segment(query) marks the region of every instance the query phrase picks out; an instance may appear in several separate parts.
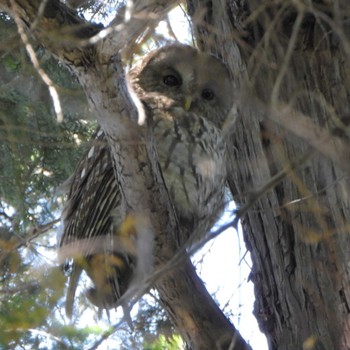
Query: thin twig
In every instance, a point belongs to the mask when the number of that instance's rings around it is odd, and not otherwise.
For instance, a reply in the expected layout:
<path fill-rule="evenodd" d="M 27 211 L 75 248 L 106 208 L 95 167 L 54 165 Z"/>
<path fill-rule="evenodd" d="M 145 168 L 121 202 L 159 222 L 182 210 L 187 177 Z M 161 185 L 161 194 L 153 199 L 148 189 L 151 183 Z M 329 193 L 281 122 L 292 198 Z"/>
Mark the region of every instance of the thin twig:
<path fill-rule="evenodd" d="M 292 34 L 288 44 L 288 46 L 285 57 L 283 61 L 282 66 L 277 77 L 271 93 L 271 104 L 274 105 L 278 101 L 278 97 L 280 90 L 281 85 L 284 78 L 287 72 L 291 58 L 295 48 L 298 36 L 299 31 L 304 17 L 304 12 L 300 10 L 294 24 Z"/>
<path fill-rule="evenodd" d="M 19 249 L 21 247 L 26 245 L 33 240 L 37 238 L 37 237 L 53 228 L 54 225 L 58 223 L 62 219 L 58 218 L 46 224 L 30 228 L 24 236 L 25 237 L 16 236 L 19 238 L 12 244 L 11 249 L 1 252 L 0 257 L 0 264 L 2 264 L 5 259 L 10 255 L 12 251 Z"/>
<path fill-rule="evenodd" d="M 59 123 L 63 121 L 63 114 L 61 105 L 58 93 L 56 88 L 53 82 L 40 65 L 39 61 L 35 52 L 35 51 L 29 41 L 28 35 L 26 34 L 24 26 L 21 20 L 17 14 L 16 8 L 17 6 L 14 0 L 10 0 L 10 3 L 13 10 L 14 15 L 14 19 L 17 26 L 18 32 L 27 52 L 34 67 L 38 73 L 42 80 L 48 88 L 51 97 L 53 102 L 54 109 L 56 114 L 57 120 Z"/>
<path fill-rule="evenodd" d="M 249 210 L 267 191 L 273 188 L 278 184 L 285 178 L 289 175 L 288 174 L 297 168 L 301 165 L 307 160 L 315 153 L 314 149 L 309 148 L 307 152 L 299 157 L 294 161 L 288 164 L 279 172 L 275 175 L 265 184 L 259 189 L 250 194 L 250 197 L 247 203 L 240 208 L 236 212 L 236 216 L 233 222 L 233 226 L 237 227 L 239 221 Z"/>

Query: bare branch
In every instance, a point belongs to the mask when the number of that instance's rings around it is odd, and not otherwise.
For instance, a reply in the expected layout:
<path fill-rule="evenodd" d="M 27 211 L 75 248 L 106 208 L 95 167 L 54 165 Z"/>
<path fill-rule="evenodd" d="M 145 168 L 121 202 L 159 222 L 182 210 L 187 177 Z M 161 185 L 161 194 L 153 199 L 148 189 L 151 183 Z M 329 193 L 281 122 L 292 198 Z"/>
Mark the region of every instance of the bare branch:
<path fill-rule="evenodd" d="M 268 106 L 261 100 L 254 96 L 246 90 L 245 95 L 242 94 L 242 102 L 249 101 L 249 105 L 253 105 L 256 109 L 262 111 L 267 118 L 272 120 L 276 123 L 300 138 L 321 154 L 330 160 L 334 161 L 340 169 L 349 174 L 350 174 L 350 165 L 348 161 L 350 154 L 349 145 L 342 139 L 332 134 L 331 131 L 321 127 L 313 122 L 311 118 L 307 116 L 288 105 L 276 101 L 273 106 Z"/>
<path fill-rule="evenodd" d="M 63 115 L 60 101 L 58 93 L 56 88 L 53 82 L 40 65 L 39 61 L 26 33 L 25 28 L 22 22 L 19 18 L 17 14 L 18 11 L 13 11 L 14 15 L 14 19 L 18 28 L 18 32 L 33 65 L 33 66 L 38 73 L 42 80 L 47 86 L 51 97 L 53 102 L 54 109 L 59 123 L 63 121 Z M 11 6 L 14 9 L 17 5 L 14 0 L 10 0 Z"/>

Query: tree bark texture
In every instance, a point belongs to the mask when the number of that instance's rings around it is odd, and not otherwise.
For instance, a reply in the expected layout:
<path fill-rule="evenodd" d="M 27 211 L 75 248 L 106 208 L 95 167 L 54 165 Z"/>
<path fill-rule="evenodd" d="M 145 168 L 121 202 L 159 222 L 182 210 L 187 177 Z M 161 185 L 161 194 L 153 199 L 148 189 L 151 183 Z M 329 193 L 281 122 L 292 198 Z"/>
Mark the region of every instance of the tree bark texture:
<path fill-rule="evenodd" d="M 288 350 L 298 349 L 341 350 L 350 349 L 350 247 L 349 224 L 350 213 L 349 200 L 349 102 L 350 80 L 349 49 L 349 23 L 350 9 L 348 1 L 328 2 L 323 1 L 303 2 L 211 1 L 189 0 L 192 18 L 197 22 L 197 39 L 202 48 L 220 54 L 230 67 L 237 85 L 237 103 L 240 115 L 230 139 L 229 185 L 240 210 L 246 243 L 253 260 L 251 278 L 255 285 L 256 302 L 254 311 L 261 329 L 267 336 L 271 349 Z M 232 57 L 233 51 L 240 53 Z M 232 40 L 226 39 L 232 34 Z"/>
<path fill-rule="evenodd" d="M 125 215 L 130 214 L 143 218 L 143 230 L 150 231 L 154 234 L 154 251 L 156 268 L 161 268 L 171 260 L 178 248 L 176 244 L 177 226 L 172 206 L 160 172 L 152 140 L 152 134 L 146 124 L 138 125 L 138 112 L 127 90 L 120 58 L 119 50 L 125 44 L 125 33 L 129 33 L 131 38 L 137 38 L 140 33 L 136 30 L 154 22 L 174 3 L 171 1 L 140 1 L 135 4 L 135 9 L 142 8 L 142 16 L 136 14 L 134 19 L 125 24 L 119 38 L 115 39 L 116 32 L 104 32 L 104 39 L 98 38 L 101 27 L 93 25 L 87 25 L 71 11 L 57 1 L 48 1 L 43 9 L 41 1 L 29 1 L 0 1 L 0 8 L 8 10 L 21 30 L 25 30 L 63 62 L 75 73 L 85 92 L 90 105 L 105 133 L 111 148 L 117 179 L 121 186 Z M 159 291 L 160 298 L 172 321 L 191 348 L 200 350 L 225 349 L 241 350 L 250 348 L 214 302 L 197 275 L 188 257 L 184 254 L 181 264 L 177 264 L 175 268 L 168 268 L 167 273 L 159 274 L 157 279 L 152 281 Z M 69 33 L 59 41 L 59 33 Z"/>

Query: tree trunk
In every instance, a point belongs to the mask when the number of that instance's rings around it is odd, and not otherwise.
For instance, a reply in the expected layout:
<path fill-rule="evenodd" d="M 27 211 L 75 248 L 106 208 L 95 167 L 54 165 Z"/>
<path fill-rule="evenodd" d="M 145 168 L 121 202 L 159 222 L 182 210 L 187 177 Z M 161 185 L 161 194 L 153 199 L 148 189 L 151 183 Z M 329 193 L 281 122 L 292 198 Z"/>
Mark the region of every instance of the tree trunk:
<path fill-rule="evenodd" d="M 230 174 L 229 185 L 240 210 L 246 243 L 253 260 L 251 278 L 255 285 L 256 302 L 254 311 L 261 329 L 267 336 L 271 349 L 304 349 L 341 350 L 350 349 L 350 297 L 349 174 L 348 170 L 349 158 L 349 106 L 350 76 L 349 53 L 349 26 L 350 7 L 347 1 L 329 2 L 296 2 L 292 1 L 259 3 L 255 1 L 192 1 L 188 1 L 192 17 L 196 22 L 197 38 L 202 48 L 219 54 L 230 67 L 237 84 L 237 103 L 240 113 L 231 136 L 229 168 Z"/>

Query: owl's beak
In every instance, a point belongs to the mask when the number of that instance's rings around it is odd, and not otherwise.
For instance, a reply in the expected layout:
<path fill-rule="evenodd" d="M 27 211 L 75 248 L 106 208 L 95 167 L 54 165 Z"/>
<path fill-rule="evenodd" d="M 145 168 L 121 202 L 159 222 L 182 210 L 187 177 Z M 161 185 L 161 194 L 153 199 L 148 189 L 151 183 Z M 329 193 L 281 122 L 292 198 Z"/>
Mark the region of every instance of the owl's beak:
<path fill-rule="evenodd" d="M 187 111 L 189 111 L 191 107 L 192 101 L 190 97 L 186 97 L 184 101 L 184 109 Z"/>

